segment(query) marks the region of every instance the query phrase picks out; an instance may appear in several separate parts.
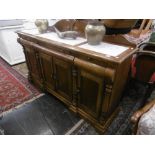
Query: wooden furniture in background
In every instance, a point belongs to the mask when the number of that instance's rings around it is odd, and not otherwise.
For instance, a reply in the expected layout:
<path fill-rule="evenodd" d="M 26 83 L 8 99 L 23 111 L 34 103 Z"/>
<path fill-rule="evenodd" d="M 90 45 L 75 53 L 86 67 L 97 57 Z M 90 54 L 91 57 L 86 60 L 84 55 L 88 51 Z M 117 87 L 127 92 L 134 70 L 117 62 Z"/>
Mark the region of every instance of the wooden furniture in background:
<path fill-rule="evenodd" d="M 155 44 L 153 43 L 146 42 L 139 45 L 139 49 L 136 54 L 134 66 L 132 67 L 135 67 L 135 75 L 133 75 L 133 78 L 138 81 L 143 83 L 146 84 L 147 87 L 145 95 L 143 96 L 142 105 L 145 103 L 152 92 L 155 86 Z"/>
<path fill-rule="evenodd" d="M 103 24 L 110 28 L 131 28 L 135 25 L 137 20 L 135 19 L 104 19 L 103 22 Z"/>
<path fill-rule="evenodd" d="M 135 112 L 134 113 L 131 118 L 131 122 L 133 123 L 133 134 L 137 134 L 138 129 L 138 125 L 140 118 L 152 108 L 155 104 L 155 99 L 153 100 L 148 103 L 146 103 L 146 105 L 140 109 Z M 147 131 L 147 126 L 145 126 L 145 127 Z"/>
<path fill-rule="evenodd" d="M 144 19 L 141 24 L 140 28 L 138 29 L 132 29 L 129 34 L 133 36 L 134 37 L 138 37 L 136 38 L 140 37 L 140 35 L 148 33 L 152 24 L 153 20 L 152 19 L 146 20 L 148 19 Z"/>
<path fill-rule="evenodd" d="M 133 131 L 135 135 L 137 132 L 138 124 L 139 120 L 143 114 L 150 110 L 155 103 L 155 99 L 152 101 L 148 103 L 146 103 L 148 98 L 149 98 L 152 92 L 155 88 L 155 45 L 154 43 L 144 42 L 146 43 L 142 43 L 139 47 L 139 51 L 135 54 L 137 55 L 136 58 L 134 66 L 135 66 L 136 71 L 134 77 L 137 81 L 145 83 L 147 85 L 146 90 L 146 92 L 144 96 L 143 95 L 142 105 L 143 107 L 135 112 L 132 116 L 131 119 L 131 121 L 134 125 Z"/>
<path fill-rule="evenodd" d="M 23 47 L 29 71 L 29 80 L 31 81 L 38 87 L 45 91 L 47 91 L 55 96 L 65 103 L 69 109 L 78 114 L 92 123 L 94 127 L 102 133 L 105 131 L 111 122 L 118 110 L 118 104 L 128 77 L 130 66 L 132 56 L 135 51 L 129 42 L 123 42 L 126 44 L 122 44 L 117 38 L 117 36 L 108 37 L 108 40 L 104 39 L 106 42 L 110 40 L 114 42 L 119 42 L 119 45 L 125 46 L 127 45 L 128 49 L 116 57 L 112 56 L 108 57 L 104 54 L 98 53 L 93 51 L 87 50 L 81 48 L 77 45 L 72 46 L 34 35 L 22 32 L 18 32 L 18 41 Z M 80 23 L 74 27 L 79 30 L 81 30 L 83 26 L 80 27 Z"/>

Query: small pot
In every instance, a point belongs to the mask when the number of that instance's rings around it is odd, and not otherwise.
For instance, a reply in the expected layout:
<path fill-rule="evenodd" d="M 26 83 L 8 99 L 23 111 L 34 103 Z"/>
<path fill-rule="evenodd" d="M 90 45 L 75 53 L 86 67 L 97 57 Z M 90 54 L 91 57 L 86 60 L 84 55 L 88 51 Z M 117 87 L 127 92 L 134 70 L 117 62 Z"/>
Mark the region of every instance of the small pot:
<path fill-rule="evenodd" d="M 41 33 L 45 33 L 47 31 L 48 27 L 48 20 L 44 19 L 37 19 L 35 22 L 36 27 L 37 26 L 39 32 Z"/>
<path fill-rule="evenodd" d="M 92 45 L 96 45 L 100 44 L 100 43 L 102 40 L 105 34 L 106 30 L 104 25 L 103 24 L 94 22 L 95 23 L 88 23 L 85 28 L 85 34 L 88 44 Z"/>

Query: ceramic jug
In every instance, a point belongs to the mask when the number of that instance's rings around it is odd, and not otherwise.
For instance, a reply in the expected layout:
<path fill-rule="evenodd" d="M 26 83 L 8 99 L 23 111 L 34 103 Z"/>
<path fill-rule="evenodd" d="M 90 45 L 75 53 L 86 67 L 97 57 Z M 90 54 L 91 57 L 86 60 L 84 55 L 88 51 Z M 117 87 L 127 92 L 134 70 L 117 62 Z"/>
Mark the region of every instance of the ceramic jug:
<path fill-rule="evenodd" d="M 97 21 L 93 21 L 91 22 L 90 22 L 86 25 L 85 30 L 85 34 L 88 44 L 92 45 L 96 45 L 100 44 L 100 43 L 102 40 L 104 36 L 106 31 L 105 26 L 101 23 L 100 23 Z"/>
<path fill-rule="evenodd" d="M 37 27 L 39 32 L 41 33 L 45 33 L 47 31 L 48 27 L 48 20 L 46 19 L 36 19 L 35 24 Z"/>

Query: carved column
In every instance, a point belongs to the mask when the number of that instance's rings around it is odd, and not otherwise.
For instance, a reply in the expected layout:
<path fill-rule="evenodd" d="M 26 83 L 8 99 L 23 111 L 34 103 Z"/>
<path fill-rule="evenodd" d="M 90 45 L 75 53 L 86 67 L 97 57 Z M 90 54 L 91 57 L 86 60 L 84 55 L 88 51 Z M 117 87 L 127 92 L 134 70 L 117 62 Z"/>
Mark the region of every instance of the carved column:
<path fill-rule="evenodd" d="M 72 68 L 73 84 L 73 105 L 76 106 L 77 104 L 78 97 L 77 88 L 77 71 L 75 67 Z"/>
<path fill-rule="evenodd" d="M 112 84 L 105 84 L 105 90 L 103 99 L 102 110 L 100 120 L 102 122 L 104 122 L 106 118 L 107 118 L 109 114 L 108 113 L 109 109 L 109 105 L 111 97 L 112 91 Z"/>
<path fill-rule="evenodd" d="M 45 92 L 46 90 L 46 88 L 44 86 L 44 78 L 45 80 L 44 76 L 42 68 L 43 68 L 42 65 L 41 60 L 39 56 L 39 53 L 37 52 L 35 52 L 36 57 L 37 61 L 37 65 L 36 63 L 38 70 L 39 68 L 39 74 L 41 82 L 41 90 Z"/>

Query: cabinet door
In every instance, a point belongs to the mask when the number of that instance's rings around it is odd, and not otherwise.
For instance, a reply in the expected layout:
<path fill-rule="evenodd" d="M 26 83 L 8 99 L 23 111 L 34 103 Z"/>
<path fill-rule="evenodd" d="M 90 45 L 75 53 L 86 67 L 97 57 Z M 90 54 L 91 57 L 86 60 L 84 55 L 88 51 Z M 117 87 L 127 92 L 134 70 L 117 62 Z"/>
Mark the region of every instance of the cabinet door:
<path fill-rule="evenodd" d="M 40 53 L 39 58 L 40 56 L 41 71 L 42 71 L 43 79 L 44 86 L 49 90 L 53 90 L 54 88 L 54 84 L 53 71 L 52 56 L 42 53 Z"/>
<path fill-rule="evenodd" d="M 62 57 L 64 58 L 58 57 L 60 58 L 53 57 L 54 76 L 56 84 L 56 92 L 58 92 L 61 96 L 70 101 L 72 101 L 72 94 L 73 90 L 72 85 L 72 73 L 73 59 L 72 57 L 68 59 L 67 57 Z"/>
<path fill-rule="evenodd" d="M 84 70 L 80 69 L 78 72 L 78 78 L 77 91 L 79 92 L 78 97 L 78 106 L 83 109 L 88 113 L 95 117 L 96 118 L 98 117 L 101 110 L 101 106 L 103 94 L 103 87 L 104 87 L 103 83 L 103 79 L 95 75 Z"/>
<path fill-rule="evenodd" d="M 96 118 L 100 118 L 99 117 L 101 111 L 101 107 L 103 99 L 104 93 L 103 95 L 104 83 L 104 78 L 96 74 L 96 72 L 94 72 L 98 69 L 94 67 L 96 65 L 88 63 L 87 62 L 76 59 L 75 60 L 75 64 L 77 67 L 77 91 L 76 89 L 78 107 L 81 109 L 82 109 L 87 113 L 91 115 Z"/>
<path fill-rule="evenodd" d="M 33 82 L 38 84 L 41 85 L 41 72 L 39 62 L 39 57 L 38 52 L 37 52 L 34 50 L 30 48 L 27 48 L 26 46 L 25 50 L 25 54 L 28 67 L 29 71 L 29 76 L 30 80 L 33 80 Z"/>

